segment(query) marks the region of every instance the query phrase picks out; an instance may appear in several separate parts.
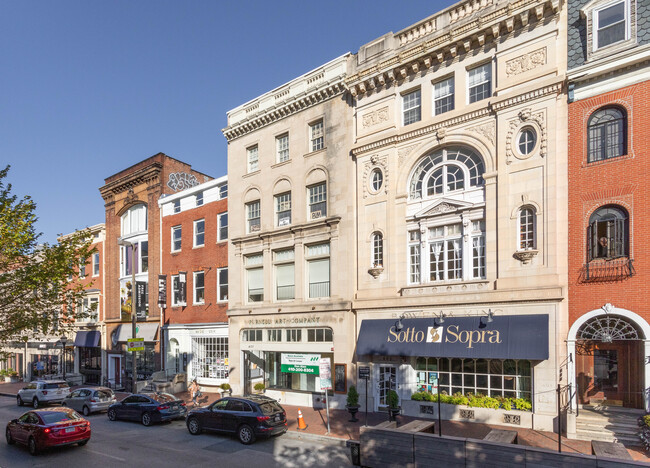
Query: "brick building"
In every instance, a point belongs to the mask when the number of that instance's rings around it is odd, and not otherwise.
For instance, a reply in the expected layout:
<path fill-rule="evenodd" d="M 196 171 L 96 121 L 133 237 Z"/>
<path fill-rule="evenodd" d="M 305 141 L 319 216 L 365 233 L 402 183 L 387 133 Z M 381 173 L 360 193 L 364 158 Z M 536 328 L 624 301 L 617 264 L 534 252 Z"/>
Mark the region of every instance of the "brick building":
<path fill-rule="evenodd" d="M 201 386 L 215 386 L 228 382 L 228 246 L 227 177 L 222 177 L 198 185 L 172 195 L 163 196 L 159 201 L 162 231 L 161 281 L 165 286 L 165 307 L 162 336 L 166 361 L 165 368 L 170 374 L 187 373 L 188 381 L 196 378 Z"/>
<path fill-rule="evenodd" d="M 650 355 L 650 307 L 645 296 L 649 277 L 646 267 L 650 258 L 645 242 L 650 236 L 648 204 L 650 193 L 646 180 L 650 144 L 648 107 L 650 91 L 650 28 L 646 20 L 650 9 L 649 0 L 592 1 L 568 1 L 569 186 L 569 317 L 568 350 L 570 383 L 578 390 L 571 402 L 571 408 L 599 404 L 641 409 L 649 407 L 646 390 L 650 385 L 650 365 L 645 357 Z M 569 432 L 582 438 L 595 436 L 578 423 L 573 424 L 569 416 Z"/>
<path fill-rule="evenodd" d="M 145 339 L 145 350 L 137 352 L 138 379 L 142 380 L 161 368 L 160 343 L 161 310 L 157 305 L 157 294 L 148 295 L 149 285 L 157 285 L 160 268 L 160 217 L 158 199 L 163 195 L 170 195 L 212 179 L 213 178 L 192 169 L 191 165 L 159 153 L 105 179 L 105 184 L 99 189 L 105 203 L 106 244 L 105 295 L 105 343 L 107 358 L 103 373 L 107 383 L 119 388 L 131 381 L 131 354 L 126 352 L 126 340 L 131 337 L 132 272 L 134 267 L 138 293 L 135 299 L 140 306 L 137 311 L 137 336 Z M 135 249 L 135 266 L 130 263 Z"/>

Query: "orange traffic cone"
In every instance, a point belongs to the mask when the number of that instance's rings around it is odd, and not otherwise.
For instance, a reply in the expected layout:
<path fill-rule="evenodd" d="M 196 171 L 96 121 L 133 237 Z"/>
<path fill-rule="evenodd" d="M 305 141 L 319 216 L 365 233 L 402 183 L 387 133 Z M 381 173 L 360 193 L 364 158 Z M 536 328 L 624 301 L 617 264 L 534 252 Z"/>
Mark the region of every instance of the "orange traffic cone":
<path fill-rule="evenodd" d="M 298 415 L 298 430 L 306 430 L 308 426 L 305 424 L 301 410 L 299 408 Z"/>

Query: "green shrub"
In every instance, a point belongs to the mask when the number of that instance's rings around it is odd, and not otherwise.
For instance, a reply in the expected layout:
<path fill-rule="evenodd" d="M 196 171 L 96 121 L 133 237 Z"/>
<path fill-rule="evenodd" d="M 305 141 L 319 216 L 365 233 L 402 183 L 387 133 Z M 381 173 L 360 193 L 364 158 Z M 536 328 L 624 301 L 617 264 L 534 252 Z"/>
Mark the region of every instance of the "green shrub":
<path fill-rule="evenodd" d="M 398 408 L 399 406 L 399 397 L 397 393 L 393 390 L 389 390 L 388 395 L 388 404 L 390 408 Z"/>
<path fill-rule="evenodd" d="M 466 405 L 470 407 L 482 408 L 511 410 L 513 407 L 521 411 L 532 411 L 532 405 L 530 401 L 526 399 L 520 398 L 515 399 L 501 396 L 489 397 L 478 393 L 476 394 L 468 393 L 464 395 L 458 392 L 452 396 L 448 395 L 444 392 L 440 392 L 440 402 L 443 403 L 457 405 Z M 415 401 L 423 401 L 438 402 L 438 394 L 434 394 L 424 391 L 420 391 L 412 394 L 411 399 Z M 648 427 L 650 427 L 650 414 L 648 417 Z"/>
<path fill-rule="evenodd" d="M 526 411 L 531 411 L 532 409 L 532 403 L 526 399 L 520 398 L 518 398 L 514 400 L 515 406 L 517 410 Z"/>
<path fill-rule="evenodd" d="M 259 382 L 254 385 L 254 389 L 258 391 L 261 391 L 265 389 L 265 387 L 264 383 L 260 382 Z"/>
<path fill-rule="evenodd" d="M 650 427 L 650 415 L 644 415 L 643 418 L 643 423 L 644 423 L 646 427 Z"/>
<path fill-rule="evenodd" d="M 411 395 L 411 400 L 416 401 L 425 401 L 427 392 L 422 392 L 416 392 Z"/>
<path fill-rule="evenodd" d="M 350 407 L 354 407 L 358 406 L 359 395 L 357 390 L 355 386 L 351 385 L 348 390 L 347 397 L 347 406 Z"/>

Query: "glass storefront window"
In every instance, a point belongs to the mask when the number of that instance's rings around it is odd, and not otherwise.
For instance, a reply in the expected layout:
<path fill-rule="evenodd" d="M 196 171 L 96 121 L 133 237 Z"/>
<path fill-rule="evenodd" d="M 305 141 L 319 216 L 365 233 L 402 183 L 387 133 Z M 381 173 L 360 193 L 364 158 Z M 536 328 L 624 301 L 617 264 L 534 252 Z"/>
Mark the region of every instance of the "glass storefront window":
<path fill-rule="evenodd" d="M 492 360 L 486 359 L 432 358 L 417 357 L 415 363 L 417 386 L 413 391 L 426 391 L 436 394 L 438 387 L 441 392 L 448 394 L 460 393 L 465 394 L 471 393 L 494 397 L 499 396 L 511 398 L 523 398 L 531 400 L 531 362 L 526 360 Z"/>
<path fill-rule="evenodd" d="M 270 389 L 315 392 L 322 392 L 320 385 L 320 377 L 315 375 L 291 373 L 281 372 L 281 352 L 262 352 L 264 360 L 266 386 Z M 330 358 L 330 363 L 334 362 L 333 357 L 333 353 L 322 353 L 320 358 Z"/>
<path fill-rule="evenodd" d="M 130 352 L 126 351 L 126 345 L 123 345 L 123 350 L 125 354 L 125 372 L 128 379 L 131 379 L 132 371 L 132 355 L 136 353 L 137 376 L 138 380 L 144 380 L 150 378 L 155 370 L 156 361 L 155 358 L 155 345 L 152 343 L 145 343 L 144 347 L 145 347 L 144 351 Z"/>
<path fill-rule="evenodd" d="M 192 337 L 192 374 L 194 378 L 213 379 L 227 379 L 229 374 L 228 365 L 228 337 Z"/>

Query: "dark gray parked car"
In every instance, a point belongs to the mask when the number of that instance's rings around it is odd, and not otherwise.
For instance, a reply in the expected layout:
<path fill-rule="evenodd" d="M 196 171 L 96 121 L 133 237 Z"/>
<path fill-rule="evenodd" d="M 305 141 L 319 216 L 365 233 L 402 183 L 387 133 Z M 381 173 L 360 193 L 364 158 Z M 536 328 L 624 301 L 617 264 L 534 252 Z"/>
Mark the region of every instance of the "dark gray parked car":
<path fill-rule="evenodd" d="M 78 388 L 73 391 L 63 400 L 62 405 L 69 407 L 87 416 L 91 413 L 108 410 L 108 407 L 117 401 L 113 392 L 110 388 L 102 387 L 90 387 L 86 388 Z"/>

